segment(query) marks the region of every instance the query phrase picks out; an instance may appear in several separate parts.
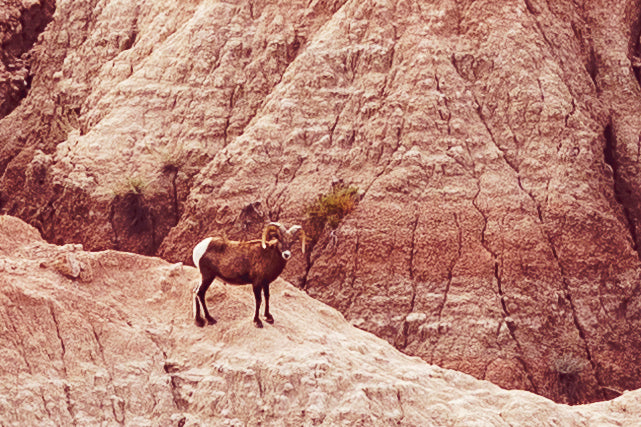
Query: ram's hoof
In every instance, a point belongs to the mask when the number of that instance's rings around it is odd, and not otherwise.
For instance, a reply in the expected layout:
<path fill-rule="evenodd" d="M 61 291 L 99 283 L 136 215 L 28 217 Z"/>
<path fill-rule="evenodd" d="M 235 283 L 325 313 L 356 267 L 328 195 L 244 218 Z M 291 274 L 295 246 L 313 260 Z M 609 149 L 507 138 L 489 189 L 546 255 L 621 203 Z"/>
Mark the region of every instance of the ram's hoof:
<path fill-rule="evenodd" d="M 266 322 L 270 324 L 273 324 L 274 322 L 274 320 L 272 316 L 270 315 L 266 315 L 265 318 Z"/>
<path fill-rule="evenodd" d="M 212 325 L 216 324 L 218 322 L 212 317 L 211 317 L 207 319 L 207 324 Z"/>
<path fill-rule="evenodd" d="M 205 321 L 201 318 L 196 318 L 194 322 L 196 326 L 201 327 L 203 327 L 205 325 Z"/>
<path fill-rule="evenodd" d="M 261 320 L 259 319 L 255 319 L 254 322 L 255 327 L 259 328 L 263 328 L 263 324 Z"/>

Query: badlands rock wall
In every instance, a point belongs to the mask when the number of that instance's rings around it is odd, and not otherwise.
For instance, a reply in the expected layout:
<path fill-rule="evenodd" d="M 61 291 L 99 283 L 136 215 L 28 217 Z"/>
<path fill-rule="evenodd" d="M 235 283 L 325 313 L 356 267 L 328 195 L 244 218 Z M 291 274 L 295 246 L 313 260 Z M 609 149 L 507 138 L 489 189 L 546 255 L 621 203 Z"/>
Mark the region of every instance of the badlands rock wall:
<path fill-rule="evenodd" d="M 225 232 L 232 237 L 253 237 L 266 219 L 300 223 L 305 205 L 339 179 L 360 189 L 360 204 L 335 231 L 326 230 L 308 255 L 291 261 L 285 277 L 338 310 L 352 323 L 429 362 L 487 379 L 505 387 L 526 389 L 560 401 L 576 403 L 610 398 L 640 385 L 639 245 L 641 220 L 639 189 L 639 2 L 448 1 L 427 4 L 401 1 L 291 2 L 183 2 L 57 1 L 53 20 L 39 36 L 26 61 L 29 85 L 23 100 L 0 121 L 0 202 L 2 211 L 24 218 L 52 242 L 77 242 L 92 250 L 116 248 L 185 262 L 194 243 L 209 233 Z M 27 3 L 12 2 L 14 16 L 26 16 Z M 48 2 L 38 2 L 45 23 Z M 5 34 L 18 34 L 17 27 L 4 26 Z"/>
<path fill-rule="evenodd" d="M 208 303 L 219 322 L 213 326 L 197 329 L 191 318 L 190 291 L 198 275 L 194 268 L 139 255 L 112 251 L 86 252 L 78 245 L 56 246 L 43 241 L 36 230 L 14 217 L 0 216 L 0 384 L 0 424 L 7 426 L 42 425 L 170 425 L 177 426 L 218 425 L 481 425 L 502 426 L 554 422 L 564 425 L 633 425 L 641 415 L 641 395 L 631 391 L 613 401 L 570 407 L 524 391 L 508 391 L 465 374 L 432 366 L 418 358 L 404 355 L 383 340 L 350 325 L 341 314 L 282 280 L 275 282 L 271 308 L 277 322 L 259 331 L 252 325 L 253 296 L 249 287 L 232 287 L 217 282 L 212 286 Z"/>
<path fill-rule="evenodd" d="M 55 7 L 55 1 L 51 0 L 36 1 L 2 0 L 0 6 L 0 117 L 3 117 L 14 109 L 20 101 L 29 92 L 32 75 L 30 71 L 30 52 L 36 41 L 37 37 L 51 20 Z"/>

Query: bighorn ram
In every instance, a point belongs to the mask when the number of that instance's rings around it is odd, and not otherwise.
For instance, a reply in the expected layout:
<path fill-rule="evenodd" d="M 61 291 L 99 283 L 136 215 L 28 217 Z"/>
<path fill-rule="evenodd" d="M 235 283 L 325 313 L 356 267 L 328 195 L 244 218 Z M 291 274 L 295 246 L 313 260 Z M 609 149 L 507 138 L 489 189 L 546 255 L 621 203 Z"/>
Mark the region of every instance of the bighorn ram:
<path fill-rule="evenodd" d="M 218 277 L 228 283 L 236 285 L 252 284 L 256 304 L 254 322 L 256 327 L 262 328 L 263 324 L 259 318 L 259 311 L 261 303 L 261 289 L 265 298 L 265 310 L 264 314 L 267 322 L 271 324 L 275 321 L 269 311 L 269 284 L 280 275 L 291 255 L 290 247 L 299 233 L 302 237 L 302 251 L 305 252 L 305 235 L 300 225 L 294 225 L 288 231 L 281 223 L 271 222 L 264 227 L 261 240 L 241 241 L 230 241 L 223 237 L 208 237 L 196 245 L 193 251 L 193 260 L 195 265 L 201 273 L 202 281 L 194 290 L 194 308 L 195 324 L 200 327 L 204 326 L 206 320 L 209 325 L 217 322 L 208 312 L 205 301 L 205 294 L 214 279 Z M 201 318 L 201 308 L 205 318 Z"/>

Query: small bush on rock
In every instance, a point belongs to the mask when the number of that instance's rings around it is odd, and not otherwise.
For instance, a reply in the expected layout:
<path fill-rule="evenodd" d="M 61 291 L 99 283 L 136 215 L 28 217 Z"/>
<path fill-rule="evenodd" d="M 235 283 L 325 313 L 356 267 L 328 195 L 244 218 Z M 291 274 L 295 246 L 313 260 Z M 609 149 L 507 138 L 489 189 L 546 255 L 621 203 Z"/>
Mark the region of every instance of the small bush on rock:
<path fill-rule="evenodd" d="M 309 224 L 308 231 L 309 236 L 313 241 L 317 240 L 326 225 L 332 229 L 336 229 L 340 223 L 342 219 L 354 209 L 358 201 L 358 188 L 354 186 L 347 186 L 341 180 L 337 183 L 333 184 L 331 189 L 328 193 L 320 195 L 311 203 L 306 207 L 305 212 Z"/>
<path fill-rule="evenodd" d="M 579 392 L 579 386 L 580 374 L 586 367 L 588 362 L 580 358 L 569 353 L 564 353 L 553 360 L 552 367 L 553 372 L 557 374 L 557 379 L 561 389 L 561 393 L 568 399 L 568 403 L 573 404 L 579 403 L 580 399 Z"/>
<path fill-rule="evenodd" d="M 114 205 L 119 207 L 127 220 L 130 229 L 135 232 L 141 232 L 146 231 L 149 227 L 149 220 L 150 212 L 145 204 L 144 197 L 144 193 L 148 183 L 142 177 L 135 176 L 128 178 L 118 185 L 114 192 Z"/>

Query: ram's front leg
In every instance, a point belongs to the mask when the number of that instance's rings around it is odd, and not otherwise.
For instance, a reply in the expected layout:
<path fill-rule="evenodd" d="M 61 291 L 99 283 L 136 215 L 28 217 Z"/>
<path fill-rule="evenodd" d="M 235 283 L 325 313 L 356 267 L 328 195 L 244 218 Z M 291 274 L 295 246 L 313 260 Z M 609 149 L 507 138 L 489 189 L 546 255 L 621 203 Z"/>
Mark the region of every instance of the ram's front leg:
<path fill-rule="evenodd" d="M 255 307 L 254 323 L 257 328 L 263 328 L 263 326 L 262 322 L 259 317 L 259 313 L 261 302 L 261 294 L 262 288 L 260 284 L 254 284 L 253 287 L 253 291 L 254 293 L 256 306 Z"/>
<path fill-rule="evenodd" d="M 265 311 L 264 313 L 266 320 L 267 323 L 272 324 L 274 323 L 274 319 L 270 313 L 269 306 L 269 295 L 270 297 L 269 290 L 269 283 L 265 283 L 262 287 L 265 299 Z"/>

